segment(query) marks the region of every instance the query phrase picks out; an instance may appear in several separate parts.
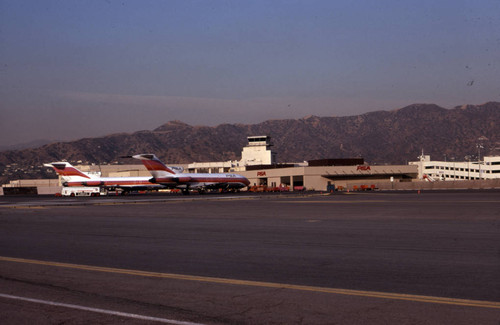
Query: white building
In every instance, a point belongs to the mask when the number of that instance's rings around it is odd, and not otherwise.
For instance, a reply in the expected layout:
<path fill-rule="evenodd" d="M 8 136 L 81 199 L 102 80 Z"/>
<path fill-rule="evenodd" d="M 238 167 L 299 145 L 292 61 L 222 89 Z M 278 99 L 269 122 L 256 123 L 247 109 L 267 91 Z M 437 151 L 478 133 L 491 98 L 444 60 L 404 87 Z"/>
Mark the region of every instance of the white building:
<path fill-rule="evenodd" d="M 421 179 L 427 178 L 431 180 L 470 180 L 493 179 L 500 179 L 500 156 L 485 156 L 483 161 L 467 161 L 463 162 L 445 161 L 431 161 L 429 155 L 422 155 L 419 162 L 410 162 L 409 165 L 418 165 L 418 177 Z"/>

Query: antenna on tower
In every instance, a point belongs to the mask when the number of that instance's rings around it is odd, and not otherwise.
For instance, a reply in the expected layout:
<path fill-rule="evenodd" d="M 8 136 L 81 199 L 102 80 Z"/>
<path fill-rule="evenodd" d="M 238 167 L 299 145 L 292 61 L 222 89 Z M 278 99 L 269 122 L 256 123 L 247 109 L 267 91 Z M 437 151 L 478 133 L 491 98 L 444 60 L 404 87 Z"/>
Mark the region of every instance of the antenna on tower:
<path fill-rule="evenodd" d="M 422 147 L 421 155 L 416 158 L 420 159 L 420 161 L 424 161 L 424 150 Z"/>

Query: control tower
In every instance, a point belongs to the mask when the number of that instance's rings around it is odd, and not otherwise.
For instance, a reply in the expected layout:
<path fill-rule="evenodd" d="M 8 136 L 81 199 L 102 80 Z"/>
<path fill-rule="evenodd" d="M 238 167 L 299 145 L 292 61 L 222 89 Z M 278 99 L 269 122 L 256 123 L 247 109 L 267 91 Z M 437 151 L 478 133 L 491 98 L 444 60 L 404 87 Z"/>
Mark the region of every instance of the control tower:
<path fill-rule="evenodd" d="M 265 135 L 263 136 L 251 136 L 247 137 L 248 143 L 242 150 L 242 158 L 239 164 L 243 166 L 258 165 L 270 165 L 275 164 L 275 154 L 271 150 L 271 137 Z"/>

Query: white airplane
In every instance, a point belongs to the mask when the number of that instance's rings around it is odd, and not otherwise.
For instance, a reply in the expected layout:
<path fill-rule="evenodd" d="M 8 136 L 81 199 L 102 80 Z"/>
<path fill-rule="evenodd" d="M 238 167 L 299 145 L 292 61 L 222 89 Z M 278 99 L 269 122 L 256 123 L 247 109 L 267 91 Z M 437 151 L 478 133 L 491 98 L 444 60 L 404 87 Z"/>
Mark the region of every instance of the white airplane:
<path fill-rule="evenodd" d="M 198 190 L 200 193 L 204 193 L 207 189 L 238 190 L 248 186 L 250 183 L 246 177 L 240 175 L 229 173 L 184 173 L 171 167 L 166 166 L 153 154 L 138 154 L 140 155 L 127 156 L 122 158 L 133 158 L 141 160 L 145 167 L 149 170 L 153 177 L 149 181 L 172 188 L 177 188 L 182 190 L 183 194 L 189 194 L 190 189 Z"/>
<path fill-rule="evenodd" d="M 63 187 L 99 187 L 111 190 L 116 189 L 120 189 L 125 192 L 153 189 L 157 189 L 166 188 L 163 185 L 150 182 L 151 177 L 101 177 L 87 173 L 82 172 L 67 162 L 54 162 L 45 164 L 43 166 L 53 168 L 61 178 Z"/>

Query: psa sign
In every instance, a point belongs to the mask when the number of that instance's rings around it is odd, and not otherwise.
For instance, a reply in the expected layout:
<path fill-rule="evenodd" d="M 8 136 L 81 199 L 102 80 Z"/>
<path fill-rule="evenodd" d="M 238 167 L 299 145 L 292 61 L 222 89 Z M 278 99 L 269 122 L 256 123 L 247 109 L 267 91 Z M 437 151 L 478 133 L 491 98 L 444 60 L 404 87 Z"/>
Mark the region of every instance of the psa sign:
<path fill-rule="evenodd" d="M 260 176 L 266 176 L 266 172 L 264 171 L 258 171 L 257 174 L 258 178 Z"/>
<path fill-rule="evenodd" d="M 357 171 L 371 171 L 371 170 L 370 166 L 360 165 L 358 166 L 357 167 Z"/>

